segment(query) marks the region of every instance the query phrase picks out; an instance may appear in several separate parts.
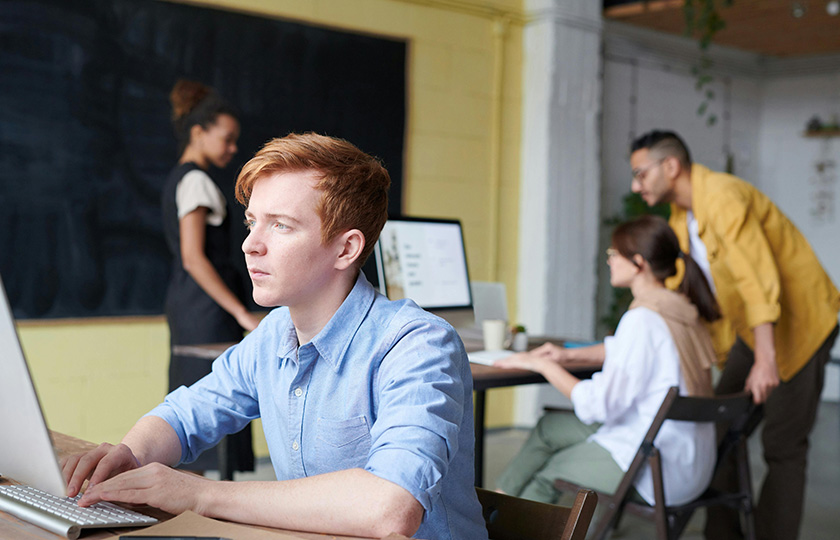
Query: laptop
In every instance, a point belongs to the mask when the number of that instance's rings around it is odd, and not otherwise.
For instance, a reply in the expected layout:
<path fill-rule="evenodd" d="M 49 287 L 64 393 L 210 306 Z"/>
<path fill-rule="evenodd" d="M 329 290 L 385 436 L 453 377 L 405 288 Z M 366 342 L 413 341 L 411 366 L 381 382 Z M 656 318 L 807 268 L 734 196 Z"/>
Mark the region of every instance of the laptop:
<path fill-rule="evenodd" d="M 65 537 L 75 539 L 83 528 L 103 528 L 152 525 L 158 520 L 108 503 L 98 503 L 87 509 L 78 507 L 74 500 L 66 497 L 66 487 L 60 466 L 17 334 L 10 305 L 0 277 L 0 477 L 0 509 Z M 40 508 L 54 503 L 62 508 L 53 512 L 48 508 Z M 92 517 L 103 513 L 116 515 L 110 518 Z M 82 518 L 71 518 L 68 513 L 83 513 Z M 9 479 L 19 482 L 23 487 L 9 485 Z M 33 497 L 38 502 L 30 502 Z"/>
<path fill-rule="evenodd" d="M 475 316 L 475 325 L 471 328 L 457 330 L 463 339 L 483 341 L 483 321 L 489 319 L 508 320 L 508 313 L 506 297 L 506 289 L 504 283 L 498 282 L 471 281 L 470 285 L 472 293 Z M 503 350 L 481 350 L 468 353 L 469 362 L 487 365 L 493 365 L 495 361 L 511 356 L 515 351 L 501 349 Z"/>

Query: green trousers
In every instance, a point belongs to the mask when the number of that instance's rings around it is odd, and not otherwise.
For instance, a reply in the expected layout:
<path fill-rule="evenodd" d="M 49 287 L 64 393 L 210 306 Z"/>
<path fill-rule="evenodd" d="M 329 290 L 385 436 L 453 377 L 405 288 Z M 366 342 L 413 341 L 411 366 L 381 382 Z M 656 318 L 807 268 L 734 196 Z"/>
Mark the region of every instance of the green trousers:
<path fill-rule="evenodd" d="M 608 451 L 596 443 L 587 441 L 588 437 L 598 429 L 599 424 L 585 425 L 572 412 L 549 412 L 542 417 L 519 452 L 497 481 L 497 488 L 510 495 L 552 504 L 556 503 L 560 494 L 554 487 L 554 480 L 562 479 L 607 493 L 614 493 L 624 473 L 613 459 Z"/>

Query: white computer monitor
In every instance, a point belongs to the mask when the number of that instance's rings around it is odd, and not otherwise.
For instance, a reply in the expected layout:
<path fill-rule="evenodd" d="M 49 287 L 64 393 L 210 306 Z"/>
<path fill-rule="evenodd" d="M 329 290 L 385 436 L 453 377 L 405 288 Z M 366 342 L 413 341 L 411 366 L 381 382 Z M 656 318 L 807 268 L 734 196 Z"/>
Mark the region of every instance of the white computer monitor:
<path fill-rule="evenodd" d="M 408 217 L 394 217 L 387 220 L 374 251 L 377 279 L 380 291 L 392 300 L 410 298 L 421 307 L 443 318 L 456 328 L 470 327 L 473 323 L 474 317 L 467 261 L 461 225 L 458 220 Z"/>

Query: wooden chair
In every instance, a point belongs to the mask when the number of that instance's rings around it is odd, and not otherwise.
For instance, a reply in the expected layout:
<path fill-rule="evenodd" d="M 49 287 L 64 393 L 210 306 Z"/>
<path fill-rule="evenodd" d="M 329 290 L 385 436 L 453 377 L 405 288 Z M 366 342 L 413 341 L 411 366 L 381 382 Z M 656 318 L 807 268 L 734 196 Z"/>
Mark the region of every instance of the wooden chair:
<path fill-rule="evenodd" d="M 597 502 L 597 496 L 593 491 L 586 489 L 579 490 L 572 508 L 532 501 L 511 496 L 476 487 L 477 494 L 483 509 L 483 514 L 488 531 L 490 540 L 584 540 Z"/>
<path fill-rule="evenodd" d="M 718 505 L 726 505 L 743 513 L 745 538 L 755 540 L 752 495 L 746 438 L 761 418 L 753 405 L 749 392 L 709 398 L 701 398 L 680 396 L 678 387 L 672 387 L 667 394 L 632 462 L 613 495 L 597 492 L 605 511 L 598 521 L 593 538 L 599 540 L 606 538 L 611 529 L 617 527 L 623 511 L 654 520 L 659 540 L 675 540 L 680 536 L 696 508 Z M 736 491 L 723 493 L 709 488 L 695 500 L 681 505 L 667 506 L 664 502 L 662 465 L 659 451 L 653 442 L 666 419 L 696 422 L 715 422 L 728 427 L 719 444 L 715 473 L 727 456 L 734 452 L 737 465 L 738 487 Z M 653 478 L 655 505 L 651 506 L 632 496 L 634 483 L 646 463 L 650 464 Z M 581 486 L 558 479 L 554 484 L 559 491 L 578 490 Z"/>

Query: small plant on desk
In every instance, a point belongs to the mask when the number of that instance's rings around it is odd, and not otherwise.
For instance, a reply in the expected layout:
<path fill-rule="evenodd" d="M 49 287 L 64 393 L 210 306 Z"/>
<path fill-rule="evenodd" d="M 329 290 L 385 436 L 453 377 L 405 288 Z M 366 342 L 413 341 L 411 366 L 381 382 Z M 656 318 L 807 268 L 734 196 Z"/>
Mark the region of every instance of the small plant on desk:
<path fill-rule="evenodd" d="M 528 340 L 526 330 L 523 325 L 516 325 L 511 328 L 512 338 L 511 348 L 515 351 L 519 352 L 527 350 L 528 346 Z"/>

